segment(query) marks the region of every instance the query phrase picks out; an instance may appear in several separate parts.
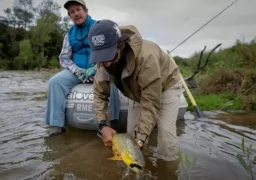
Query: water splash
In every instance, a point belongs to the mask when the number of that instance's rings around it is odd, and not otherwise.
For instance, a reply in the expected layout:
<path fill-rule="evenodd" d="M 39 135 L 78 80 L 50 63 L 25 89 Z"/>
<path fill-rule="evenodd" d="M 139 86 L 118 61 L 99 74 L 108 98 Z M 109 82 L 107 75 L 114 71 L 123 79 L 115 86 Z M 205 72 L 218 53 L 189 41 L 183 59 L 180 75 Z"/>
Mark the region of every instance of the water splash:
<path fill-rule="evenodd" d="M 122 179 L 123 180 L 129 179 L 130 180 L 129 173 L 130 175 L 130 168 L 129 170 L 128 166 L 124 172 L 124 176 L 123 174 Z"/>
<path fill-rule="evenodd" d="M 151 171 L 150 170 L 146 170 L 146 168 L 143 173 L 137 173 L 133 172 L 130 168 L 127 167 L 123 173 L 122 180 L 155 180 L 158 178 L 155 176 L 153 176 Z"/>

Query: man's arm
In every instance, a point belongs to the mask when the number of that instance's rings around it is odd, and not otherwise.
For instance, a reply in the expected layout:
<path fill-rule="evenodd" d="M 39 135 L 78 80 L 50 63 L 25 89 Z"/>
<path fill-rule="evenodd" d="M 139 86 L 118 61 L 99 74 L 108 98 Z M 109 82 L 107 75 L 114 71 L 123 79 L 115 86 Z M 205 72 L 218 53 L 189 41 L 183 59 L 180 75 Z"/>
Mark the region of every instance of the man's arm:
<path fill-rule="evenodd" d="M 141 110 L 138 127 L 138 131 L 136 133 L 136 138 L 141 140 L 145 142 L 155 125 L 156 120 L 158 115 L 159 115 L 159 111 L 161 104 L 162 90 L 161 75 L 160 68 L 158 62 L 157 57 L 156 57 L 152 55 L 150 57 L 143 62 L 141 71 L 140 72 L 138 76 L 138 84 L 140 85 L 141 93 L 141 97 L 140 102 L 141 106 Z"/>
<path fill-rule="evenodd" d="M 110 93 L 110 77 L 107 72 L 102 68 L 104 67 L 97 66 L 98 68 L 95 76 L 93 85 L 94 101 L 94 106 L 96 114 L 97 121 L 106 120 L 108 119 L 108 105 Z"/>
<path fill-rule="evenodd" d="M 68 34 L 66 34 L 63 41 L 63 44 L 61 52 L 59 56 L 59 60 L 61 67 L 66 68 L 68 68 L 73 74 L 74 72 L 77 67 L 77 65 L 71 60 L 72 56 L 72 48 L 69 43 Z"/>

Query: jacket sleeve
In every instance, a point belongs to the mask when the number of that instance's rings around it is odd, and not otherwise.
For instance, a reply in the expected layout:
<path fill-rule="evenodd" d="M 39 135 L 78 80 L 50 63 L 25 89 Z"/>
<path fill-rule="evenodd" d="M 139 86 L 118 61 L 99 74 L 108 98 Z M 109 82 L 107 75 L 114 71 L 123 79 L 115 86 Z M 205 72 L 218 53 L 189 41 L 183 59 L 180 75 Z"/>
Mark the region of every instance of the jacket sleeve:
<path fill-rule="evenodd" d="M 161 103 L 162 91 L 161 75 L 160 68 L 157 57 L 153 55 L 151 55 L 142 63 L 142 67 L 139 74 L 138 75 L 138 79 L 137 81 L 140 87 L 141 93 L 141 97 L 140 102 L 141 106 L 141 110 L 138 127 L 138 132 L 136 132 L 136 136 L 137 138 L 145 141 L 147 139 L 155 125 L 159 111 Z"/>
<path fill-rule="evenodd" d="M 68 36 L 68 34 L 66 34 L 64 38 L 61 52 L 59 56 L 59 60 L 61 67 L 66 68 L 68 68 L 73 74 L 74 72 L 77 67 L 77 66 L 73 61 L 71 58 L 72 58 L 72 49 L 69 43 Z"/>
<path fill-rule="evenodd" d="M 93 88 L 94 98 L 94 106 L 95 110 L 96 118 L 98 121 L 104 120 L 108 120 L 108 105 L 110 93 L 110 77 L 108 73 L 102 68 L 104 67 L 97 66 L 97 70 L 96 74 L 94 78 Z"/>

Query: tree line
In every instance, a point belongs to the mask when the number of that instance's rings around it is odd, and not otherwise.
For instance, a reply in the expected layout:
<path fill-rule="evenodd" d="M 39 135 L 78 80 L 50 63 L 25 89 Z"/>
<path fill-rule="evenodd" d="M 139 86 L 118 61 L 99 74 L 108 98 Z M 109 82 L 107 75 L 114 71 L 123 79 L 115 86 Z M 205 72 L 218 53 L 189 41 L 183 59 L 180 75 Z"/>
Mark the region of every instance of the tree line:
<path fill-rule="evenodd" d="M 61 14 L 61 6 L 52 0 L 45 0 L 36 6 L 34 0 L 15 0 L 13 6 L 4 10 L 4 16 L 0 16 L 0 69 L 15 70 L 26 70 L 59 67 L 58 57 L 62 46 L 64 36 L 70 27 L 72 22 L 68 16 L 62 17 Z M 254 71 L 256 66 L 256 44 L 255 39 L 248 43 L 244 43 L 238 40 L 236 44 L 232 47 L 215 51 L 211 56 L 209 63 L 206 68 L 203 69 L 201 74 L 206 72 L 211 73 L 214 69 L 225 68 L 241 68 Z M 197 52 L 189 58 L 173 57 L 179 66 L 183 75 L 188 76 L 195 72 L 200 53 Z"/>
<path fill-rule="evenodd" d="M 15 0 L 13 6 L 4 10 L 4 16 L 0 16 L 0 69 L 17 70 L 26 70 L 46 68 L 51 68 L 59 66 L 58 58 L 62 45 L 64 36 L 70 26 L 70 20 L 69 16 L 61 17 L 61 6 L 57 3 L 51 0 L 45 0 L 36 6 L 33 0 Z"/>

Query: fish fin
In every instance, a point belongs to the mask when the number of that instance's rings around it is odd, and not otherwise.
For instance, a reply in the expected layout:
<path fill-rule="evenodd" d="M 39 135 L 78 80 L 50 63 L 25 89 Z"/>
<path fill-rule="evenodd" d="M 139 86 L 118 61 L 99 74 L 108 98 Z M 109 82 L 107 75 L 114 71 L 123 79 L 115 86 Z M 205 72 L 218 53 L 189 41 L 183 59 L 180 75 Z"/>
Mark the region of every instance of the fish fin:
<path fill-rule="evenodd" d="M 110 158 L 107 159 L 111 160 L 122 160 L 122 157 L 120 156 L 115 156 L 117 155 L 114 156 Z"/>

